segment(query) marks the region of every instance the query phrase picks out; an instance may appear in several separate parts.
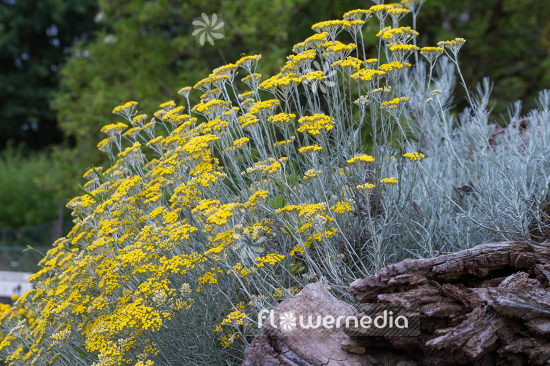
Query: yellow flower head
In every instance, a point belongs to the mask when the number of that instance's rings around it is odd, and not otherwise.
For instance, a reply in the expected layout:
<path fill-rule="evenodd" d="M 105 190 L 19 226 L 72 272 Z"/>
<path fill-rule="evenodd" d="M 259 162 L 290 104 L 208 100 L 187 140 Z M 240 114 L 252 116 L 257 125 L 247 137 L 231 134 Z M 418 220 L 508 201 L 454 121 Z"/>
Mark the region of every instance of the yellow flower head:
<path fill-rule="evenodd" d="M 351 78 L 357 81 L 372 82 L 374 77 L 379 77 L 385 74 L 383 71 L 378 70 L 364 69 L 360 69 L 360 70 L 351 75 Z"/>
<path fill-rule="evenodd" d="M 420 51 L 421 55 L 422 55 L 427 59 L 429 63 L 433 63 L 440 55 L 444 53 L 444 49 L 440 47 L 422 47 Z"/>
<path fill-rule="evenodd" d="M 190 92 L 192 88 L 188 86 L 187 87 L 181 88 L 178 92 L 178 94 L 186 98 L 188 97 Z"/>
<path fill-rule="evenodd" d="M 396 177 L 393 177 L 389 178 L 384 178 L 379 181 L 383 184 L 396 184 L 398 183 L 398 179 L 397 181 Z"/>
<path fill-rule="evenodd" d="M 312 36 L 311 36 L 303 42 L 311 47 L 316 48 L 320 47 L 320 45 L 326 42 L 329 36 L 329 33 L 325 32 L 321 32 L 323 33 L 316 34 Z"/>
<path fill-rule="evenodd" d="M 114 108 L 112 112 L 114 114 L 120 115 L 123 116 L 128 116 L 132 115 L 133 112 L 138 103 L 134 101 L 130 101 Z"/>
<path fill-rule="evenodd" d="M 262 75 L 258 73 L 254 73 L 252 74 L 247 76 L 240 80 L 252 89 L 254 90 L 257 89 L 259 81 L 260 80 Z"/>
<path fill-rule="evenodd" d="M 400 43 L 404 44 L 410 39 L 418 36 L 420 34 L 410 27 L 402 27 L 396 28 L 386 27 L 380 31 L 376 36 L 388 42 L 393 43 Z"/>
<path fill-rule="evenodd" d="M 258 115 L 266 119 L 268 115 L 273 114 L 274 110 L 280 105 L 280 101 L 276 99 L 269 99 L 271 100 L 256 102 L 254 105 L 251 109 L 250 112 L 255 115 Z"/>
<path fill-rule="evenodd" d="M 270 165 L 265 168 L 264 169 L 264 174 L 275 174 L 281 171 L 282 167 L 282 166 L 277 160 Z"/>
<path fill-rule="evenodd" d="M 249 138 L 245 137 L 243 137 L 243 138 L 235 140 L 233 143 L 232 147 L 229 149 L 234 150 L 239 149 L 244 147 L 250 140 Z"/>
<path fill-rule="evenodd" d="M 465 44 L 466 40 L 463 38 L 456 38 L 455 40 L 449 41 L 444 41 L 438 42 L 438 46 L 441 48 L 445 47 L 451 50 L 452 53 L 456 55 L 464 44 Z"/>
<path fill-rule="evenodd" d="M 371 190 L 375 188 L 375 185 L 370 183 L 366 183 L 366 184 L 356 186 L 357 189 L 360 190 Z"/>
<path fill-rule="evenodd" d="M 298 150 L 300 154 L 307 154 L 309 153 L 314 154 L 319 152 L 323 148 L 317 145 L 312 145 L 310 146 L 303 147 Z"/>
<path fill-rule="evenodd" d="M 299 132 L 307 132 L 312 135 L 317 135 L 321 133 L 321 131 L 330 131 L 333 127 L 334 121 L 331 117 L 324 114 L 315 114 L 312 116 L 301 117 L 298 121 L 301 126 L 298 129 Z"/>
<path fill-rule="evenodd" d="M 344 19 L 348 21 L 361 20 L 366 20 L 370 17 L 372 13 L 370 10 L 360 9 L 350 11 L 346 12 L 343 16 Z M 365 19 L 362 18 L 365 17 Z"/>
<path fill-rule="evenodd" d="M 261 59 L 262 55 L 258 53 L 258 55 L 249 56 L 245 56 L 236 62 L 236 65 L 245 69 L 251 73 L 253 72 L 252 68 L 254 67 L 252 66 L 256 66 L 257 62 Z"/>
<path fill-rule="evenodd" d="M 235 76 L 238 65 L 236 64 L 228 64 L 217 68 L 213 70 L 212 75 L 215 76 L 221 76 L 219 75 L 225 76 L 229 76 L 231 80 L 234 76 Z"/>
<path fill-rule="evenodd" d="M 412 52 L 418 51 L 420 48 L 416 46 L 409 44 L 395 43 L 390 44 L 390 49 L 395 56 L 397 56 L 398 59 L 402 60 L 404 59 Z"/>
<path fill-rule="evenodd" d="M 381 5 L 374 5 L 369 8 L 369 11 L 373 13 L 380 19 L 382 19 L 386 17 L 388 11 L 396 7 L 401 4 L 383 4 Z"/>
<path fill-rule="evenodd" d="M 160 105 L 159 107 L 164 110 L 169 111 L 174 108 L 175 108 L 176 104 L 173 100 L 166 102 Z"/>
<path fill-rule="evenodd" d="M 128 126 L 128 125 L 118 122 L 120 123 L 105 125 L 100 131 L 104 133 L 111 137 L 121 134 L 123 130 L 125 130 Z"/>
<path fill-rule="evenodd" d="M 391 110 L 396 109 L 403 103 L 407 102 L 410 99 L 406 97 L 401 97 L 399 98 L 394 98 L 394 99 L 390 101 L 386 101 L 381 104 L 381 108 Z"/>
<path fill-rule="evenodd" d="M 245 113 L 245 115 L 244 116 L 240 116 L 239 115 L 238 120 L 241 125 L 243 129 L 255 126 L 258 124 L 259 120 L 256 116 L 251 113 Z"/>
<path fill-rule="evenodd" d="M 351 165 L 362 163 L 370 163 L 374 161 L 374 157 L 373 157 L 369 155 L 358 155 L 349 160 L 347 160 L 347 164 L 348 163 Z"/>
<path fill-rule="evenodd" d="M 333 67 L 338 67 L 343 69 L 349 74 L 353 73 L 357 71 L 361 68 L 362 62 L 362 61 L 354 57 L 350 56 L 343 60 L 339 60 L 337 61 L 332 64 Z"/>
<path fill-rule="evenodd" d="M 331 20 L 329 21 L 325 21 L 314 24 L 311 28 L 316 32 L 319 33 L 324 32 L 328 33 L 330 37 L 334 40 L 334 39 L 343 26 L 347 23 L 343 20 Z"/>
<path fill-rule="evenodd" d="M 415 161 L 420 160 L 425 157 L 425 155 L 421 153 L 417 152 L 413 152 L 409 153 L 403 154 L 404 157 L 412 161 Z"/>
<path fill-rule="evenodd" d="M 310 169 L 304 173 L 303 179 L 305 180 L 309 180 L 314 178 L 320 175 L 322 172 L 323 171 L 319 170 Z"/>
<path fill-rule="evenodd" d="M 281 125 L 285 125 L 290 123 L 294 120 L 296 116 L 293 114 L 279 113 L 268 118 L 268 121 L 271 122 Z"/>
<path fill-rule="evenodd" d="M 395 22 L 397 22 L 403 17 L 410 12 L 409 10 L 401 8 L 399 8 L 395 7 L 397 8 L 388 9 L 387 12 L 392 18 Z"/>
<path fill-rule="evenodd" d="M 345 201 L 340 201 L 342 202 L 338 202 L 333 206 L 331 208 L 332 211 L 340 215 L 353 210 L 349 202 Z"/>

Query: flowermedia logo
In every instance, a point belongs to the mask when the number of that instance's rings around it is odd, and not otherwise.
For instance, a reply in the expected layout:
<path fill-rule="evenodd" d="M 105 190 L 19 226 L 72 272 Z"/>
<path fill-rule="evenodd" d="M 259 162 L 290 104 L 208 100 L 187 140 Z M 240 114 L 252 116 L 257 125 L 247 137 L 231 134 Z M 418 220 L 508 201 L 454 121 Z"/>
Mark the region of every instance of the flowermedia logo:
<path fill-rule="evenodd" d="M 292 331 L 296 326 L 296 318 L 292 312 L 286 312 L 281 315 L 280 320 L 280 325 L 283 331 Z"/>
<path fill-rule="evenodd" d="M 393 306 L 376 306 L 356 316 L 329 315 L 298 314 L 294 311 L 287 311 L 279 314 L 273 310 L 264 309 L 258 313 L 258 328 L 262 328 L 265 324 L 270 331 L 279 330 L 285 332 L 298 331 L 329 330 L 347 329 L 348 334 L 355 334 L 363 336 L 418 336 L 420 333 L 419 320 L 418 316 L 413 314 L 419 314 L 413 309 L 400 309 Z"/>
<path fill-rule="evenodd" d="M 197 42 L 202 46 L 204 45 L 206 40 L 210 45 L 214 45 L 214 41 L 224 38 L 224 22 L 222 17 L 214 13 L 209 17 L 203 12 L 200 17 L 194 19 L 192 23 L 194 27 L 194 32 L 193 30 L 192 35 L 196 37 Z"/>
<path fill-rule="evenodd" d="M 304 82 L 311 84 L 311 88 L 313 93 L 317 93 L 319 90 L 322 93 L 327 93 L 327 88 L 331 88 L 336 86 L 335 79 L 337 73 L 335 69 L 331 68 L 328 62 L 326 61 L 321 65 L 318 61 L 314 61 L 313 64 L 312 72 L 318 71 L 322 73 L 322 78 L 317 78 L 315 77 L 310 79 L 306 78 Z"/>

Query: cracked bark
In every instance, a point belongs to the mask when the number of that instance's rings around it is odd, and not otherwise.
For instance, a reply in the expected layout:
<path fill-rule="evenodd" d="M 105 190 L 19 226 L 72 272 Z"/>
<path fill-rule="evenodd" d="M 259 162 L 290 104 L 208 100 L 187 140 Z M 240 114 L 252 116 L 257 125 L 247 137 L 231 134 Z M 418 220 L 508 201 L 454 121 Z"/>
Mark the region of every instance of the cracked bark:
<path fill-rule="evenodd" d="M 244 366 L 259 365 L 402 365 L 549 365 L 550 355 L 550 244 L 529 242 L 499 242 L 481 245 L 471 249 L 428 259 L 408 259 L 384 268 L 376 275 L 356 280 L 350 286 L 350 292 L 358 302 L 370 304 L 391 304 L 406 307 L 416 306 L 421 326 L 421 335 L 417 337 L 368 336 L 359 329 L 348 328 L 328 333 L 313 332 L 296 337 L 276 329 L 264 328 L 264 333 L 255 339 L 245 353 Z M 309 284 L 297 296 L 282 303 L 275 309 L 275 325 L 283 313 L 293 309 L 300 309 L 304 315 L 319 314 L 357 315 L 357 310 L 335 298 L 319 284 Z M 272 346 L 275 340 L 279 351 Z"/>

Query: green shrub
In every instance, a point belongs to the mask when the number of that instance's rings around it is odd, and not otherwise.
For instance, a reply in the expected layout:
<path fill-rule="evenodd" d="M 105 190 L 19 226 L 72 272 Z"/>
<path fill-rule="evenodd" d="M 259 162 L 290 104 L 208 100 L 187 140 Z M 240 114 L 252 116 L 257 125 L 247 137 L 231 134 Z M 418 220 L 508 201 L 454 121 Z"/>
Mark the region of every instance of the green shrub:
<path fill-rule="evenodd" d="M 58 218 L 59 199 L 53 191 L 48 189 L 45 177 L 51 174 L 55 167 L 47 153 L 31 153 L 25 157 L 23 146 L 17 148 L 10 147 L 0 153 L 0 227 L 22 227 L 42 224 Z"/>

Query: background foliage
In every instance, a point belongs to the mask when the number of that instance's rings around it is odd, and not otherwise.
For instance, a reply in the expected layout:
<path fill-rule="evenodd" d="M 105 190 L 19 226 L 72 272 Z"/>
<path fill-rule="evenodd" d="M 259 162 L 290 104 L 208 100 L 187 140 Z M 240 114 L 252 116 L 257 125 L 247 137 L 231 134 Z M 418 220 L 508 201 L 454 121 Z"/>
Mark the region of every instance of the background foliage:
<path fill-rule="evenodd" d="M 58 70 L 71 52 L 71 47 L 78 39 L 86 39 L 94 28 L 93 15 L 97 10 L 98 5 L 96 0 L 65 1 L 61 0 L 27 0 L 23 1 L 5 0 L 0 4 L 0 111 L 2 118 L 0 125 L 0 149 L 6 148 L 7 141 L 12 139 L 18 142 L 25 142 L 31 149 L 38 149 L 53 143 L 61 142 L 64 136 L 57 127 L 55 111 L 48 105 L 59 86 L 59 75 Z"/>
<path fill-rule="evenodd" d="M 56 186 L 57 180 L 61 178 L 58 166 L 50 162 L 47 153 L 40 154 L 32 153 L 25 157 L 22 148 L 9 147 L 0 153 L 0 227 L 17 227 L 42 224 L 57 218 L 57 199 L 52 192 Z"/>
<path fill-rule="evenodd" d="M 550 87 L 550 76 L 546 71 L 550 65 L 550 2 L 543 0 L 474 0 L 464 1 L 442 0 L 427 0 L 419 14 L 418 29 L 421 35 L 419 41 L 433 43 L 442 40 L 463 37 L 468 43 L 461 52 L 460 58 L 466 82 L 473 87 L 486 76 L 496 83 L 491 102 L 496 103 L 494 112 L 501 113 L 506 111 L 507 106 L 517 100 L 524 101 L 525 111 L 535 107 L 535 100 L 539 91 Z M 463 97 L 462 91 L 457 89 L 457 96 Z M 462 106 L 466 106 L 464 100 L 457 101 Z"/>

